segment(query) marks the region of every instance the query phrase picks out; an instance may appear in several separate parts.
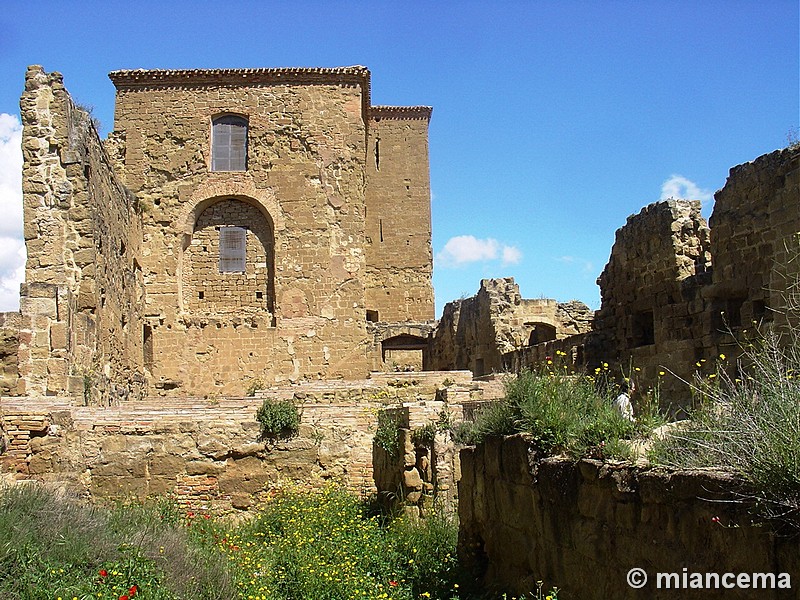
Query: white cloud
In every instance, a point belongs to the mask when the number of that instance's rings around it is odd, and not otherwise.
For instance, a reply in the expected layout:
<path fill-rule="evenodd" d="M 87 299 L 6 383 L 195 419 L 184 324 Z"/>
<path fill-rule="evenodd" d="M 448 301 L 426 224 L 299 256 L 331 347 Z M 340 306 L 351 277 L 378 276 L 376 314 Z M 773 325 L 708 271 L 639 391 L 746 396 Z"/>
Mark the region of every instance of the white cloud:
<path fill-rule="evenodd" d="M 14 311 L 19 309 L 19 285 L 24 279 L 25 251 L 22 229 L 22 153 L 21 149 L 22 127 L 16 116 L 3 113 L 0 116 L 0 213 L 1 217 L 0 222 L 0 311 Z"/>
<path fill-rule="evenodd" d="M 504 246 L 502 250 L 502 265 L 518 264 L 522 258 L 522 252 L 517 248 L 513 246 Z"/>
<path fill-rule="evenodd" d="M 448 240 L 441 252 L 436 255 L 437 262 L 443 267 L 457 267 L 476 262 L 486 262 L 501 259 L 503 265 L 518 264 L 522 258 L 522 252 L 516 247 L 503 244 L 492 238 L 480 239 L 470 235 L 454 236 Z"/>
<path fill-rule="evenodd" d="M 590 273 L 594 271 L 594 262 L 570 255 L 564 255 L 556 258 L 557 261 L 571 266 L 576 266 L 580 268 L 583 273 Z"/>
<path fill-rule="evenodd" d="M 697 184 L 686 178 L 678 174 L 674 174 L 662 184 L 661 196 L 660 200 L 665 200 L 671 198 L 679 199 L 679 198 L 695 200 L 699 200 L 703 203 L 710 202 L 713 198 L 713 191 L 700 188 Z"/>

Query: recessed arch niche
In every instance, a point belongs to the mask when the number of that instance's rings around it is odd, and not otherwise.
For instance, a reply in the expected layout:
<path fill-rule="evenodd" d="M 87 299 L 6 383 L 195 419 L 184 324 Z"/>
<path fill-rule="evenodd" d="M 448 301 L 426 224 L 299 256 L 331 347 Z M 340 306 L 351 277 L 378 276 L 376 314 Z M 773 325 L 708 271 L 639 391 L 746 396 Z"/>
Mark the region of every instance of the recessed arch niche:
<path fill-rule="evenodd" d="M 274 322 L 275 302 L 274 275 L 275 256 L 274 227 L 271 218 L 255 200 L 244 197 L 220 197 L 205 201 L 197 207 L 194 225 L 189 236 L 184 240 L 181 281 L 183 308 L 191 314 L 208 316 L 219 315 L 239 315 L 268 314 Z M 223 266 L 232 251 L 242 253 L 241 267 L 234 270 Z M 242 246 L 232 248 L 220 245 L 230 244 L 231 239 Z"/>

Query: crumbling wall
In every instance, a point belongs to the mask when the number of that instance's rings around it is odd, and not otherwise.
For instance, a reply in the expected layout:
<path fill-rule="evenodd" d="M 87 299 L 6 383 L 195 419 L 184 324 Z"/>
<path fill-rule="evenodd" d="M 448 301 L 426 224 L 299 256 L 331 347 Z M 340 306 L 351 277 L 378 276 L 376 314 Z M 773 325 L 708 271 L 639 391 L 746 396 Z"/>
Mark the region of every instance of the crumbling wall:
<path fill-rule="evenodd" d="M 104 402 L 139 394 L 142 387 L 141 309 L 145 296 L 139 259 L 142 233 L 136 198 L 119 183 L 89 114 L 71 101 L 59 73 L 46 73 L 39 65 L 28 68 L 25 91 L 20 102 L 23 125 L 23 184 L 24 230 L 27 250 L 26 281 L 22 286 L 20 303 L 22 319 L 19 337 L 19 370 L 22 393 L 34 395 L 84 394 L 87 401 Z"/>
<path fill-rule="evenodd" d="M 715 194 L 715 203 L 710 222 L 712 228 L 711 249 L 714 263 L 713 284 L 706 293 L 712 304 L 712 327 L 716 330 L 735 332 L 774 321 L 778 324 L 786 323 L 785 309 L 788 300 L 795 300 L 787 291 L 797 280 L 798 272 L 797 259 L 800 243 L 797 237 L 800 225 L 800 147 L 780 150 L 761 156 L 752 162 L 733 167 L 724 187 Z"/>
<path fill-rule="evenodd" d="M 489 586 L 519 594 L 536 588 L 536 581 L 543 581 L 546 589 L 556 585 L 566 598 L 676 598 L 697 599 L 730 597 L 730 589 L 681 589 L 657 587 L 657 573 L 719 573 L 761 573 L 788 574 L 792 585 L 800 566 L 797 537 L 777 534 L 769 523 L 753 523 L 752 507 L 742 501 L 742 484 L 730 475 L 711 471 L 671 471 L 589 460 L 540 459 L 532 441 L 521 435 L 503 439 L 489 439 L 485 444 L 461 450 L 461 480 L 459 484 L 459 554 Z M 795 591 L 775 589 L 748 590 L 742 597 L 793 598 Z M 630 587 L 625 577 L 632 568 L 644 569 L 650 579 L 641 590 Z"/>
<path fill-rule="evenodd" d="M 625 225 L 617 231 L 609 260 L 598 280 L 602 302 L 596 321 L 596 332 L 603 337 L 606 355 L 602 360 L 618 365 L 615 369 L 618 378 L 635 376 L 642 388 L 659 384 L 673 404 L 687 404 L 690 396 L 690 388 L 673 377 L 659 379 L 659 373 L 669 370 L 684 379 L 691 378 L 696 363 L 704 357 L 705 348 L 710 345 L 711 320 L 701 290 L 710 280 L 710 231 L 700 213 L 700 201 L 668 200 L 649 205 L 636 215 L 629 217 Z"/>
<path fill-rule="evenodd" d="M 61 484 L 93 499 L 140 497 L 170 493 L 188 505 L 223 511 L 255 507 L 279 487 L 291 484 L 313 487 L 334 480 L 360 494 L 374 492 L 372 452 L 378 412 L 389 404 L 414 406 L 413 428 L 438 415 L 437 393 L 446 384 L 466 385 L 472 377 L 465 372 L 378 374 L 374 379 L 318 382 L 257 390 L 254 398 L 171 398 L 167 404 L 158 396 L 107 407 L 77 406 L 68 398 L 0 398 L 0 471 L 13 477 Z M 300 432 L 295 438 L 276 440 L 263 438 L 255 414 L 265 398 L 292 401 L 300 410 Z"/>
<path fill-rule="evenodd" d="M 523 299 L 513 278 L 498 279 L 484 279 L 476 296 L 448 303 L 432 337 L 430 355 L 432 369 L 471 369 L 477 376 L 504 371 L 504 356 L 530 344 L 559 339 L 587 330 L 591 321 L 592 312 L 587 307 L 576 300 L 562 305 L 551 299 Z"/>
<path fill-rule="evenodd" d="M 19 333 L 21 321 L 21 315 L 17 312 L 0 313 L 0 396 L 14 396 L 18 395 L 19 374 L 18 367 Z"/>

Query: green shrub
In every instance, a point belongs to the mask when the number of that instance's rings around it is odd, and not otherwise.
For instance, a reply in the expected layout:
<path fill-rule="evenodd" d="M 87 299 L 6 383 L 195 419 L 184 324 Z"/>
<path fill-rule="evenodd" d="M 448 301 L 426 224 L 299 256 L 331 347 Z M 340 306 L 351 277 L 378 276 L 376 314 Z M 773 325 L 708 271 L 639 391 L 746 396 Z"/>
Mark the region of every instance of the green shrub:
<path fill-rule="evenodd" d="M 412 435 L 412 441 L 417 445 L 431 446 L 434 443 L 437 432 L 437 427 L 436 423 L 430 422 L 413 430 Z"/>
<path fill-rule="evenodd" d="M 300 413 L 294 403 L 289 400 L 277 400 L 266 398 L 257 411 L 256 417 L 261 426 L 261 436 L 267 438 L 288 438 L 297 435 L 301 419 Z"/>
<path fill-rule="evenodd" d="M 399 416 L 393 411 L 382 410 L 378 413 L 377 426 L 376 432 L 374 438 L 375 443 L 391 456 L 397 457 L 399 452 L 399 443 L 400 427 Z"/>
<path fill-rule="evenodd" d="M 626 456 L 625 446 L 618 441 L 648 432 L 654 420 L 653 416 L 638 424 L 622 418 L 614 408 L 609 392 L 600 393 L 590 378 L 578 375 L 563 375 L 551 372 L 541 373 L 526 371 L 506 383 L 506 397 L 500 402 L 490 404 L 479 410 L 473 423 L 465 422 L 454 430 L 454 437 L 458 443 L 471 444 L 480 443 L 488 437 L 524 432 L 530 434 L 543 453 L 563 453 L 574 457 L 591 456 Z"/>

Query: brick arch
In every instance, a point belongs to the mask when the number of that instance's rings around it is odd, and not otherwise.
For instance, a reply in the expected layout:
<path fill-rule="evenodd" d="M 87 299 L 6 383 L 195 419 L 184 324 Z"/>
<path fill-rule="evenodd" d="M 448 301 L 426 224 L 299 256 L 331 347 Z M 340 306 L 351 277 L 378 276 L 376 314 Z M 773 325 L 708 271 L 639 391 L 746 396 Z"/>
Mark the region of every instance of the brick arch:
<path fill-rule="evenodd" d="M 257 188 L 247 174 L 237 173 L 224 173 L 216 174 L 212 173 L 208 181 L 198 186 L 182 209 L 176 222 L 176 230 L 185 236 L 193 233 L 194 226 L 200 213 L 220 198 L 225 197 L 234 197 L 257 206 L 260 211 L 271 223 L 276 235 L 285 230 L 285 219 L 283 213 L 272 189 Z M 184 247 L 186 242 L 185 237 L 181 242 Z"/>
<path fill-rule="evenodd" d="M 257 200 L 241 195 L 224 195 L 204 199 L 193 206 L 187 215 L 188 221 L 183 230 L 179 267 L 180 300 L 182 312 L 194 316 L 267 316 L 270 324 L 274 324 L 275 306 L 275 227 L 272 217 Z M 245 261 L 242 271 L 222 273 L 219 267 L 221 230 L 227 227 L 235 227 L 247 231 L 244 238 Z"/>

